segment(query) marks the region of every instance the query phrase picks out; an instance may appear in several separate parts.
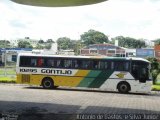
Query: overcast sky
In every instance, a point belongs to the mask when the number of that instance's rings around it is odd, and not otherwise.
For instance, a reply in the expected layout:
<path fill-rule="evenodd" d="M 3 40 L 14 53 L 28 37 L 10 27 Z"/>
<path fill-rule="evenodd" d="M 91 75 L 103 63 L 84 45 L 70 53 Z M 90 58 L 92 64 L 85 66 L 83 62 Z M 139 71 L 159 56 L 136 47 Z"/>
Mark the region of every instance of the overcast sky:
<path fill-rule="evenodd" d="M 53 8 L 42 7 L 38 7 L 22 5 L 14 3 L 9 0 L 0 0 L 0 39 L 15 39 L 20 38 L 29 37 L 33 39 L 51 39 L 56 40 L 60 37 L 68 37 L 72 39 L 76 40 L 80 39 L 80 35 L 86 32 L 90 29 L 93 29 L 102 32 L 111 38 L 117 36 L 121 35 L 126 37 L 141 38 L 146 39 L 153 40 L 160 37 L 160 0 L 109 0 L 109 1 L 93 5 L 82 6 L 76 7 L 62 7 L 58 8 L 52 7 Z"/>

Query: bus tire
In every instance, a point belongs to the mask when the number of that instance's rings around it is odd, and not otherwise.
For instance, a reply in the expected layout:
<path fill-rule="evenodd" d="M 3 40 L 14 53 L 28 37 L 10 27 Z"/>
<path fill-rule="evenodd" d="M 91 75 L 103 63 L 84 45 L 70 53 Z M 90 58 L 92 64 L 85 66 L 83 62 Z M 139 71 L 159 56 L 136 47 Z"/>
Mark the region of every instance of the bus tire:
<path fill-rule="evenodd" d="M 53 89 L 54 87 L 54 83 L 52 79 L 47 77 L 48 78 L 44 78 L 42 81 L 42 85 L 44 89 Z"/>
<path fill-rule="evenodd" d="M 121 93 L 128 93 L 130 90 L 130 86 L 128 82 L 120 82 L 117 87 L 118 91 Z"/>

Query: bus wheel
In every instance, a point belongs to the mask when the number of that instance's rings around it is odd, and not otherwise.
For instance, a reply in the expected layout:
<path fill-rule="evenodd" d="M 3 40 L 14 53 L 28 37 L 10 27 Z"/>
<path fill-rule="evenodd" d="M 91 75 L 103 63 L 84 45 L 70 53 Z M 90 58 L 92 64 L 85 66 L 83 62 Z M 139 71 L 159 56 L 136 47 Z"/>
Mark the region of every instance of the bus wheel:
<path fill-rule="evenodd" d="M 42 84 L 43 88 L 47 89 L 51 89 L 54 88 L 54 84 L 52 79 L 50 78 L 44 78 L 42 82 Z"/>
<path fill-rule="evenodd" d="M 121 93 L 128 93 L 130 90 L 130 85 L 126 82 L 120 82 L 117 87 L 118 91 Z"/>

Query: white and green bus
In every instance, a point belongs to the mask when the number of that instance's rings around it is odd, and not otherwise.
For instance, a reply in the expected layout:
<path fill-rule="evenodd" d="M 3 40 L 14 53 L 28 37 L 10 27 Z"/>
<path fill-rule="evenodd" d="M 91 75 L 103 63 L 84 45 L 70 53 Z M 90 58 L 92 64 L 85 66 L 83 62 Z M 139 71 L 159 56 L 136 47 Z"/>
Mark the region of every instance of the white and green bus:
<path fill-rule="evenodd" d="M 22 84 L 39 85 L 44 87 L 42 88 L 55 88 L 59 86 L 79 87 L 88 88 L 95 88 L 101 90 L 114 91 L 118 91 L 122 93 L 133 92 L 142 92 L 147 93 L 151 91 L 152 81 L 150 75 L 150 64 L 147 60 L 140 58 L 124 58 L 116 57 L 84 56 L 68 56 L 54 55 L 32 54 L 23 54 L 18 54 L 17 61 L 16 69 L 17 75 L 17 83 Z"/>

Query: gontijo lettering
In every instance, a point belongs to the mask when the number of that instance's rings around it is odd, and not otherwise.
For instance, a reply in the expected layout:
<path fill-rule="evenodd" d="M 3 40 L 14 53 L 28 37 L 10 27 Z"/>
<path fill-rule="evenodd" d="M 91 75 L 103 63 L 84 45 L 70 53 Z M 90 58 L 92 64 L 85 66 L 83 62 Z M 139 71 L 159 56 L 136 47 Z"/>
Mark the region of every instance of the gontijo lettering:
<path fill-rule="evenodd" d="M 72 72 L 71 70 L 59 70 L 47 69 L 43 69 L 42 68 L 41 73 L 46 73 L 59 74 L 65 74 L 69 75 L 73 73 Z"/>
<path fill-rule="evenodd" d="M 41 69 L 40 72 L 43 73 L 54 74 L 58 75 L 56 74 L 63 75 L 71 75 L 72 73 L 72 71 L 70 70 L 61 70 L 47 69 Z M 29 73 L 27 72 L 32 73 L 36 73 L 39 71 L 36 69 L 26 69 L 22 68 L 21 70 L 20 68 L 20 72 L 22 72 L 27 73 L 25 72 Z"/>

